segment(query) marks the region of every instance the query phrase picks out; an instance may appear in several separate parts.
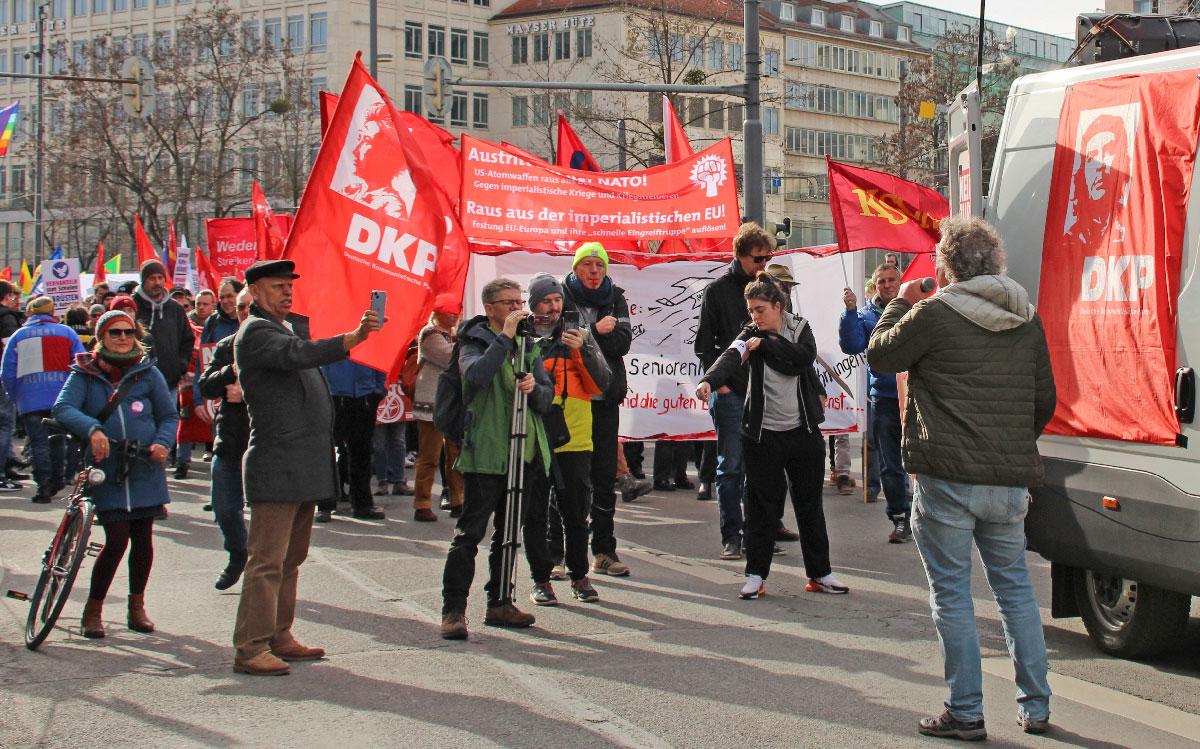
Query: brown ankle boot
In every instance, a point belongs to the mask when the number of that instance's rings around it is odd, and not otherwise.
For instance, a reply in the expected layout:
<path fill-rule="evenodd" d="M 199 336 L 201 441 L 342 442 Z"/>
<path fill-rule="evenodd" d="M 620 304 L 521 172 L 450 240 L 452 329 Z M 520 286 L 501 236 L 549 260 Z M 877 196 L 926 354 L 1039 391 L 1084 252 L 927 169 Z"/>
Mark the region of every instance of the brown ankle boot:
<path fill-rule="evenodd" d="M 83 636 L 90 638 L 102 638 L 106 635 L 102 622 L 102 615 L 103 599 L 97 599 L 89 597 L 84 608 L 81 621 L 81 627 Z"/>
<path fill-rule="evenodd" d="M 148 619 L 144 606 L 144 595 L 139 595 L 131 594 L 129 597 L 127 623 L 130 629 L 143 633 L 151 633 L 155 631 L 154 623 Z"/>

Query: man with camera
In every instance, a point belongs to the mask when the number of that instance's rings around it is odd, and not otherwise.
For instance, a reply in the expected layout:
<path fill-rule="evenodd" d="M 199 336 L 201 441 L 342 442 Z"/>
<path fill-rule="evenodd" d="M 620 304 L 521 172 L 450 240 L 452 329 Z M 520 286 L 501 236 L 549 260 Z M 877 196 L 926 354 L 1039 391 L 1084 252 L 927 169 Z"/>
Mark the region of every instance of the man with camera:
<path fill-rule="evenodd" d="M 611 378 L 610 368 L 596 342 L 587 330 L 581 329 L 578 312 L 563 312 L 563 287 L 553 276 L 539 272 L 529 283 L 529 302 L 535 334 L 549 341 L 543 352 L 544 362 L 554 384 L 553 409 L 561 409 L 567 434 L 557 436 L 548 432 L 554 451 L 552 470 L 556 511 L 562 522 L 554 524 L 550 536 L 548 557 L 564 560 L 570 577 L 573 598 L 587 602 L 599 601 L 599 597 L 588 578 L 588 518 L 592 499 L 593 415 L 592 398 L 603 393 Z M 535 605 L 554 606 L 557 601 L 548 577 L 537 581 L 530 597 Z M 545 526 L 549 492 L 542 496 L 535 497 L 529 520 L 530 525 Z M 553 443 L 564 438 L 569 440 L 560 446 Z"/>
<path fill-rule="evenodd" d="M 476 553 L 494 513 L 495 517 L 489 560 L 488 599 L 485 625 L 529 628 L 536 618 L 513 605 L 510 580 L 501 580 L 502 532 L 506 506 L 508 464 L 516 389 L 528 398 L 525 450 L 523 513 L 525 521 L 534 496 L 544 496 L 550 462 L 550 450 L 542 417 L 550 408 L 554 390 L 542 358 L 540 343 L 532 338 L 519 284 L 504 277 L 486 283 L 481 294 L 485 312 L 460 326 L 458 364 L 466 413 L 461 451 L 454 467 L 464 474 L 464 503 L 444 568 L 441 636 L 445 639 L 466 639 L 468 635 L 465 614 L 467 601 L 474 574 Z M 533 580 L 549 580 L 551 561 L 539 555 L 545 548 L 545 523 L 539 528 L 524 522 L 524 542 Z M 518 361 L 517 352 L 524 351 L 524 358 Z"/>

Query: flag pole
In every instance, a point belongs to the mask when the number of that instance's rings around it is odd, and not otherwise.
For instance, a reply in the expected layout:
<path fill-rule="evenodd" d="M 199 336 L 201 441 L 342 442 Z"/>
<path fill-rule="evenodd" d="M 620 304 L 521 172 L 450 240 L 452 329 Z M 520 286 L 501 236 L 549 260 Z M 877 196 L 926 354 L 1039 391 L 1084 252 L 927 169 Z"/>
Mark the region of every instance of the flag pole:
<path fill-rule="evenodd" d="M 983 96 L 982 85 L 982 72 L 984 52 L 985 12 L 986 4 L 986 0 L 980 0 L 980 9 L 978 35 L 976 80 L 978 92 L 981 98 Z"/>

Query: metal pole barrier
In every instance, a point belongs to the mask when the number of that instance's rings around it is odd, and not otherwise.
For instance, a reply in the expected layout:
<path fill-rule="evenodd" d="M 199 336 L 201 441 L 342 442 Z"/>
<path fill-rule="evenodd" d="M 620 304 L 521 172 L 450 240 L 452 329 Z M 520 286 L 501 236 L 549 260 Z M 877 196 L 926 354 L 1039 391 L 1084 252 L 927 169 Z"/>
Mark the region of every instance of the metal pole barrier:
<path fill-rule="evenodd" d="M 761 56 L 759 48 L 759 0 L 745 0 L 744 8 L 745 62 L 745 120 L 743 129 L 744 165 L 744 193 L 746 218 L 765 227 L 763 159 L 763 134 L 760 107 L 760 68 Z"/>

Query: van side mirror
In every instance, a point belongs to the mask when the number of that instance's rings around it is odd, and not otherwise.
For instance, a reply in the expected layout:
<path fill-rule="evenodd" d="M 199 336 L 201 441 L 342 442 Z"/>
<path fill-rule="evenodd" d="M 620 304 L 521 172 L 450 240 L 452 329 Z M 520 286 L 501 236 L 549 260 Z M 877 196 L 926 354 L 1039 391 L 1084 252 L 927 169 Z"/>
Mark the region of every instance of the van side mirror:
<path fill-rule="evenodd" d="M 1195 415 L 1195 372 L 1190 366 L 1177 369 L 1175 380 L 1175 408 L 1179 422 L 1189 424 L 1193 422 Z"/>

